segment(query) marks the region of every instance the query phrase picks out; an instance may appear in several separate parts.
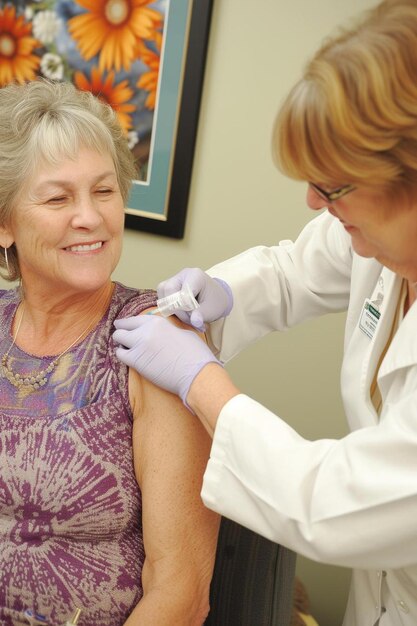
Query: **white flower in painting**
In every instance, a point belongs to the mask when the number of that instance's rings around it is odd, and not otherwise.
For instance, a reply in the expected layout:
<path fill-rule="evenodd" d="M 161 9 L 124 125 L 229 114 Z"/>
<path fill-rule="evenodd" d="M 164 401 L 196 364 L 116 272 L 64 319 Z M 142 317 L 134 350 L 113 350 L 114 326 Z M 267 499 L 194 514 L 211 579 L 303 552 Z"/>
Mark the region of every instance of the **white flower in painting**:
<path fill-rule="evenodd" d="M 34 13 L 32 8 L 30 7 L 26 7 L 24 13 L 26 21 L 31 21 L 33 17 Z"/>
<path fill-rule="evenodd" d="M 137 132 L 135 131 L 129 131 L 127 135 L 127 137 L 128 145 L 129 149 L 133 149 L 133 148 L 139 141 L 139 137 Z"/>
<path fill-rule="evenodd" d="M 62 80 L 64 74 L 64 70 L 63 63 L 61 57 L 55 54 L 51 53 L 47 53 L 42 56 L 40 67 L 43 75 L 48 78 L 52 80 Z"/>
<path fill-rule="evenodd" d="M 59 32 L 61 21 L 57 16 L 55 12 L 48 10 L 43 11 L 39 11 L 33 19 L 33 34 L 42 44 L 49 44 L 53 42 Z"/>

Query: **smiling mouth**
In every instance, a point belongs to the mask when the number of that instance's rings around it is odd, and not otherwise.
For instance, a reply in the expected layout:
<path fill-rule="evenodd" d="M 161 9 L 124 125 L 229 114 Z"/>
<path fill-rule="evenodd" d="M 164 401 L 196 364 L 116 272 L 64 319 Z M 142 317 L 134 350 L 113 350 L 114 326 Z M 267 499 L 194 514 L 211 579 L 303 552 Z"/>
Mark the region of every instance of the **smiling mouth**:
<path fill-rule="evenodd" d="M 96 242 L 92 244 L 79 244 L 65 248 L 66 251 L 77 252 L 87 252 L 96 250 L 102 247 L 103 246 L 103 242 L 101 240 L 100 242 Z"/>
<path fill-rule="evenodd" d="M 337 219 L 338 219 L 342 226 L 346 229 L 351 229 L 355 227 L 348 223 L 347 223 L 339 217 L 334 213 L 330 211 L 329 212 Z"/>

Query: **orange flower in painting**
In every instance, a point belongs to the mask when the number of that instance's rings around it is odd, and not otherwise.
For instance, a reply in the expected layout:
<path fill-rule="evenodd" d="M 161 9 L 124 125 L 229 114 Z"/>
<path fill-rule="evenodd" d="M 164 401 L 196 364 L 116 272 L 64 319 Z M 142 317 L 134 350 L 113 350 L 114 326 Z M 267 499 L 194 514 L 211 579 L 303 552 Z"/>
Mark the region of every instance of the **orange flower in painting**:
<path fill-rule="evenodd" d="M 110 72 L 106 78 L 102 75 L 98 68 L 94 67 L 91 72 L 91 78 L 89 79 L 80 71 L 75 72 L 73 79 L 77 88 L 86 91 L 90 91 L 101 100 L 112 107 L 116 113 L 120 124 L 126 133 L 132 128 L 132 122 L 130 114 L 135 110 L 134 104 L 128 104 L 129 99 L 133 96 L 133 90 L 128 85 L 128 81 L 124 80 L 118 84 L 114 85 L 115 72 Z"/>
<path fill-rule="evenodd" d="M 95 55 L 99 54 L 99 69 L 103 71 L 115 68 L 117 72 L 123 68 L 127 71 L 135 58 L 136 40 L 141 39 L 154 39 L 155 31 L 161 27 L 162 17 L 159 12 L 148 7 L 154 0 L 77 0 L 78 4 L 88 11 L 72 18 L 68 22 L 68 28 L 69 32 L 77 44 L 81 55 L 87 61 L 91 60 Z"/>
<path fill-rule="evenodd" d="M 25 21 L 23 15 L 17 16 L 16 11 L 14 6 L 7 5 L 2 9 L 0 9 L 0 86 L 3 86 L 10 82 L 15 81 L 22 83 L 28 80 L 33 80 L 36 76 L 40 63 L 40 58 L 33 54 L 33 50 L 41 45 L 32 35 L 31 25 Z"/>
<path fill-rule="evenodd" d="M 148 67 L 149 71 L 143 73 L 140 77 L 136 84 L 136 86 L 149 92 L 145 102 L 146 107 L 151 110 L 155 109 L 160 63 L 160 54 L 155 53 L 154 51 L 150 49 L 141 42 L 138 42 L 138 55 Z M 160 39 L 155 39 L 158 49 L 160 49 Z"/>

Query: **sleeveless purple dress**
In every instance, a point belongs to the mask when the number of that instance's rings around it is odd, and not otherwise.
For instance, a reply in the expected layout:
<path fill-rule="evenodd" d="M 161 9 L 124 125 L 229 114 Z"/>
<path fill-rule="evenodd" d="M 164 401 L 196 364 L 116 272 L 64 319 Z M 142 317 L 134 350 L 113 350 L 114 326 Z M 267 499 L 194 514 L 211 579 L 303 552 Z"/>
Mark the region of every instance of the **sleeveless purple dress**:
<path fill-rule="evenodd" d="M 31 623 L 28 614 L 38 614 L 38 621 L 49 626 L 60 626 L 73 615 L 76 606 L 82 609 L 78 626 L 121 626 L 142 596 L 141 573 L 144 557 L 141 520 L 141 494 L 134 475 L 131 437 L 132 415 L 128 397 L 128 368 L 116 358 L 112 336 L 114 319 L 138 313 L 156 302 L 155 292 L 130 289 L 117 283 L 107 313 L 85 339 L 60 358 L 45 387 L 35 391 L 15 387 L 0 373 L 0 626 L 21 626 Z M 11 325 L 19 300 L 18 290 L 0 291 L 0 354 L 4 355 L 11 346 Z M 54 357 L 35 358 L 14 346 L 8 356 L 13 372 L 38 372 L 48 366 Z"/>

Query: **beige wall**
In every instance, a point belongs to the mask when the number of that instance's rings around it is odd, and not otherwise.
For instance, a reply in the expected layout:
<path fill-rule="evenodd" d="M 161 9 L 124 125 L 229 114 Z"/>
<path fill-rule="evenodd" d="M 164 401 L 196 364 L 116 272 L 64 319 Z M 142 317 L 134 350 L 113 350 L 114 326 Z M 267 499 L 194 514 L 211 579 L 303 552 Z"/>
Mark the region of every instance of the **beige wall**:
<path fill-rule="evenodd" d="M 304 204 L 305 185 L 287 180 L 276 171 L 270 158 L 270 136 L 273 120 L 279 103 L 298 76 L 307 57 L 334 26 L 357 12 L 375 3 L 371 0 L 258 0 L 215 0 L 205 83 L 185 236 L 182 241 L 126 230 L 124 253 L 114 278 L 133 286 L 150 287 L 186 265 L 207 267 L 252 245 L 273 244 L 283 238 L 293 238 L 312 216 Z M 283 335 L 270 336 L 237 358 L 228 368 L 242 389 L 288 420 L 307 438 L 338 437 L 346 432 L 338 389 L 343 323 L 343 316 L 332 316 L 308 324 Z M 321 626 L 336 626 L 341 623 L 349 577 L 348 570 L 321 565 L 299 558 L 298 571 L 310 594 L 314 613 Z"/>

